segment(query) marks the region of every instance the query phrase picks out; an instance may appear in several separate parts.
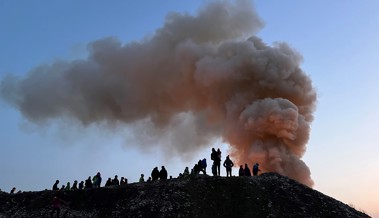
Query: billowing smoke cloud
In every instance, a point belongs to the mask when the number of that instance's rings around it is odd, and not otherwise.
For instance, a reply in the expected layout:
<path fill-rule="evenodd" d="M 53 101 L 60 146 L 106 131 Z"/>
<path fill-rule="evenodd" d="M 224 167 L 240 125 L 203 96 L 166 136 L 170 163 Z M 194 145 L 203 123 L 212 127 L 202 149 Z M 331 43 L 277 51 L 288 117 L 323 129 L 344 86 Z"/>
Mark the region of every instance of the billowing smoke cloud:
<path fill-rule="evenodd" d="M 233 158 L 239 164 L 259 162 L 265 171 L 275 171 L 293 178 L 309 186 L 313 185 L 309 169 L 301 159 L 308 139 L 315 106 L 316 95 L 309 78 L 300 68 L 301 56 L 285 43 L 278 43 L 271 46 L 267 45 L 254 34 L 263 26 L 249 2 L 238 1 L 238 5 L 228 2 L 216 2 L 208 4 L 195 16 L 175 13 L 169 14 L 163 27 L 157 30 L 153 36 L 143 41 L 124 44 L 114 38 L 105 38 L 88 44 L 89 54 L 87 59 L 67 62 L 60 61 L 52 64 L 37 67 L 28 73 L 24 79 L 9 75 L 3 79 L 1 85 L 1 94 L 4 99 L 19 109 L 24 116 L 34 123 L 41 123 L 66 117 L 80 121 L 83 126 L 102 123 L 123 123 L 140 128 L 149 126 L 160 141 L 161 135 L 165 136 L 163 141 L 173 150 L 185 154 L 199 147 L 210 146 L 211 139 L 220 138 L 231 145 Z"/>

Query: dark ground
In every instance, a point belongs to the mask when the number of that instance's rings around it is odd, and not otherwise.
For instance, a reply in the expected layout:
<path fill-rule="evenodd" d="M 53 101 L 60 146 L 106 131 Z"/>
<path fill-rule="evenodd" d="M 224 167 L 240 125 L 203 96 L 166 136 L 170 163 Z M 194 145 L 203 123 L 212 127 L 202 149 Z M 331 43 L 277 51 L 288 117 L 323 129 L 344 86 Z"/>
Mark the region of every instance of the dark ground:
<path fill-rule="evenodd" d="M 347 218 L 351 217 L 358 218 L 369 216 L 350 207 L 343 203 L 276 173 L 267 173 L 254 177 L 213 177 L 202 175 L 191 176 L 184 178 L 144 183 L 137 183 L 129 184 L 123 187 L 106 188 L 72 191 L 56 191 L 26 192 L 15 194 L 0 193 L 0 218 L 49 217 L 50 215 L 52 198 L 57 195 L 69 203 L 68 207 L 62 209 L 62 214 L 66 213 L 66 217 L 89 217 L 93 218 L 122 217 L 174 218 L 186 217 L 190 218 L 233 217 L 239 218 L 298 217 Z"/>

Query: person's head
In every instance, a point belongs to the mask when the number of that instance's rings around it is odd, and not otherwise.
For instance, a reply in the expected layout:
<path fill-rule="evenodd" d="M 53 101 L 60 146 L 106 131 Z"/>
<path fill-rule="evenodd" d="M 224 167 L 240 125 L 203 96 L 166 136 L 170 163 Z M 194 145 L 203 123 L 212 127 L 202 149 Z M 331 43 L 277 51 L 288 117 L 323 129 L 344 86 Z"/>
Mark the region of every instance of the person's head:
<path fill-rule="evenodd" d="M 115 174 L 115 178 L 118 178 L 117 174 L 116 176 Z"/>
<path fill-rule="evenodd" d="M 59 182 L 59 180 L 56 180 L 57 185 Z"/>
<path fill-rule="evenodd" d="M 141 177 L 144 177 L 144 174 L 141 174 Z"/>
<path fill-rule="evenodd" d="M 240 168 L 243 168 L 243 165 L 240 165 Z"/>
<path fill-rule="evenodd" d="M 227 154 L 226 159 L 229 159 L 229 155 L 228 156 Z"/>

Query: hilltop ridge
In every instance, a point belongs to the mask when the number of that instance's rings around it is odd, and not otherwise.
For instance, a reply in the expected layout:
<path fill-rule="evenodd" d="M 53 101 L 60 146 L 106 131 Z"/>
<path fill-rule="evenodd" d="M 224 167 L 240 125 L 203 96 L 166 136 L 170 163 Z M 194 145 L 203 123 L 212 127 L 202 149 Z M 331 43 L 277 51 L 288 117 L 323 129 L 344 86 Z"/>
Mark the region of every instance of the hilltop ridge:
<path fill-rule="evenodd" d="M 141 183 L 133 183 L 122 187 L 104 188 L 97 188 L 85 190 L 57 192 L 51 191 L 29 192 L 14 194 L 0 193 L 0 218 L 7 217 L 17 218 L 22 217 L 49 217 L 51 209 L 51 199 L 57 195 L 69 203 L 69 209 L 63 209 L 62 213 L 67 212 L 66 217 L 90 217 L 94 218 L 119 217 L 147 217 L 151 218 L 190 217 L 196 218 L 209 217 L 309 217 L 342 217 L 346 218 L 371 217 L 341 202 L 286 177 L 275 173 L 264 173 L 259 176 L 251 177 L 213 177 L 205 175 L 196 175 L 175 179 Z"/>

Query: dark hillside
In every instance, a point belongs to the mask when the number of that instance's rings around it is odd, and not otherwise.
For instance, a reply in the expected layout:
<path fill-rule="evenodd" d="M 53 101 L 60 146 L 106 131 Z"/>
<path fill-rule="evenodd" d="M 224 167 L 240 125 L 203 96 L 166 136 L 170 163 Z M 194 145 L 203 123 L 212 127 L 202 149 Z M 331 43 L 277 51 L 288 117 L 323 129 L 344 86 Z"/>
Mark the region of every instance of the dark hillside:
<path fill-rule="evenodd" d="M 0 218 L 7 217 L 49 217 L 52 199 L 56 194 L 69 203 L 69 208 L 63 208 L 62 213 L 67 212 L 66 217 L 97 217 L 101 218 L 110 217 L 147 217 L 152 218 L 193 217 L 234 217 L 238 218 L 249 217 L 317 217 L 329 218 L 370 217 L 352 208 L 347 205 L 286 177 L 273 173 L 266 173 L 256 177 L 214 177 L 199 175 L 176 179 L 146 183 L 133 183 L 124 187 L 110 188 L 101 188 L 78 191 L 55 192 L 51 191 L 27 192 L 12 195 L 5 193 L 0 193 Z"/>

